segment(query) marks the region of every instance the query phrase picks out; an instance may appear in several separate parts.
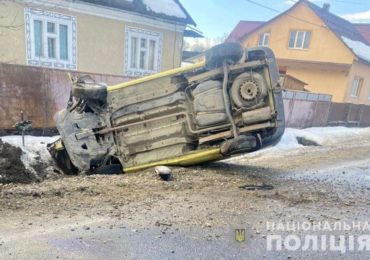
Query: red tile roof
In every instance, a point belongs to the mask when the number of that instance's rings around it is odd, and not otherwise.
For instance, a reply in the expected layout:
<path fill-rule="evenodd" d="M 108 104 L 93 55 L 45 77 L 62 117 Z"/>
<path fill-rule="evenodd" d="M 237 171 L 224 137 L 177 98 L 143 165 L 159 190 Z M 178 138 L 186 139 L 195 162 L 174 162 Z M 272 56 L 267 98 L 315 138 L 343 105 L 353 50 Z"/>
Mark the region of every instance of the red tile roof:
<path fill-rule="evenodd" d="M 367 42 L 368 45 L 370 45 L 370 24 L 369 24 L 363 23 L 365 24 L 354 24 L 354 25 L 358 31 L 363 37 Z"/>
<path fill-rule="evenodd" d="M 237 41 L 243 36 L 254 30 L 258 27 L 265 23 L 266 22 L 258 21 L 240 21 L 233 30 L 225 41 L 228 42 L 233 42 Z"/>

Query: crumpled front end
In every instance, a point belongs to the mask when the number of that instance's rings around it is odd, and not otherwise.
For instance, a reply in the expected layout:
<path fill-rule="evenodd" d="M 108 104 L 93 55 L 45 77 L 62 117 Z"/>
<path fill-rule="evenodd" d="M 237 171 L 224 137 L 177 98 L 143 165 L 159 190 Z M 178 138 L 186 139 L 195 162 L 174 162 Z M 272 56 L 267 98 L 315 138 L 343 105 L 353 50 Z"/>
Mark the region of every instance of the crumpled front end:
<path fill-rule="evenodd" d="M 91 171 L 107 162 L 114 153 L 114 144 L 112 135 L 100 135 L 95 132 L 107 126 L 105 118 L 106 113 L 105 110 L 106 89 L 104 95 L 104 89 L 106 86 L 97 84 L 88 78 L 84 77 L 73 83 L 72 91 L 73 93 L 68 104 L 67 108 L 60 111 L 55 115 L 56 126 L 62 138 L 53 144 L 47 145 L 52 156 L 65 171 L 73 173 L 77 169 L 80 171 Z"/>

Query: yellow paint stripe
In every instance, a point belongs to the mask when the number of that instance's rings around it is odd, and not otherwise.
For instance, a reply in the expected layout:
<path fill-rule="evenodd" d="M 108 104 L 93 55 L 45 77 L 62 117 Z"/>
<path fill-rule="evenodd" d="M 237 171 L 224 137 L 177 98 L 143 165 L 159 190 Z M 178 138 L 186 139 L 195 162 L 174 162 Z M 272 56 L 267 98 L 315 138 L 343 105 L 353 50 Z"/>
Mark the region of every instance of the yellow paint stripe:
<path fill-rule="evenodd" d="M 164 160 L 154 162 L 140 165 L 126 168 L 124 168 L 124 173 L 129 173 L 160 165 L 175 166 L 188 166 L 210 161 L 218 160 L 223 158 L 219 148 L 214 148 L 207 150 L 203 150 L 196 152 Z"/>
<path fill-rule="evenodd" d="M 184 67 L 182 67 L 170 70 L 155 74 L 145 77 L 122 83 L 116 85 L 110 86 L 107 87 L 108 92 L 114 91 L 123 88 L 142 83 L 159 78 L 178 74 L 190 71 L 201 68 L 205 65 L 205 62 L 200 62 L 195 64 L 194 64 Z"/>

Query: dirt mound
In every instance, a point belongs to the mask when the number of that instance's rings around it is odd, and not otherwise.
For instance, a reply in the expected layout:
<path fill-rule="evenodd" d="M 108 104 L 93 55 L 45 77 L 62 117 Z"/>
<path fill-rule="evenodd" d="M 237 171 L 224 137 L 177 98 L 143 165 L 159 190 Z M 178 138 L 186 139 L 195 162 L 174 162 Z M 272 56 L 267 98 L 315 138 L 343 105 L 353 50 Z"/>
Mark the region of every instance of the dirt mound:
<path fill-rule="evenodd" d="M 6 184 L 15 182 L 18 183 L 29 183 L 34 182 L 39 180 L 31 171 L 27 170 L 22 161 L 21 157 L 23 153 L 21 149 L 3 142 L 0 138 L 0 183 Z"/>

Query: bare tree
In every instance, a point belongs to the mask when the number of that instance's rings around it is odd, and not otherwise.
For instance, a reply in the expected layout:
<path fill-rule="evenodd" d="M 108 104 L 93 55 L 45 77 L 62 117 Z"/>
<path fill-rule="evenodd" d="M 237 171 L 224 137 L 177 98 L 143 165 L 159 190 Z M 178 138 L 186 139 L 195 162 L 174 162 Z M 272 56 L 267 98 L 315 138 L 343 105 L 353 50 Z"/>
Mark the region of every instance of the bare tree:
<path fill-rule="evenodd" d="M 224 33 L 220 36 L 218 36 L 214 38 L 207 37 L 205 38 L 185 39 L 184 44 L 184 50 L 193 51 L 202 52 L 214 46 L 223 42 L 224 42 L 228 35 L 227 33 Z"/>

